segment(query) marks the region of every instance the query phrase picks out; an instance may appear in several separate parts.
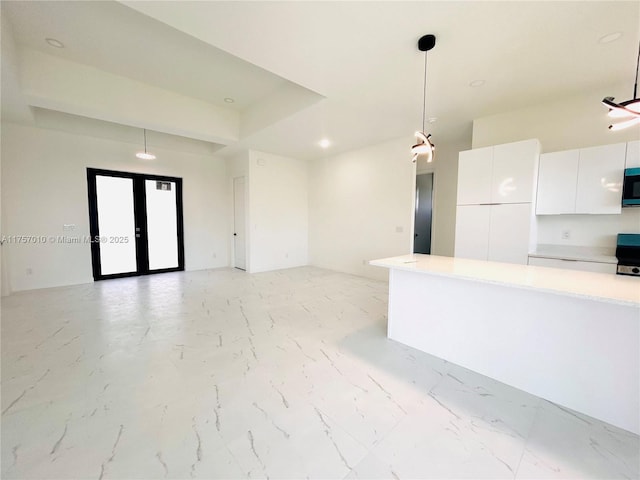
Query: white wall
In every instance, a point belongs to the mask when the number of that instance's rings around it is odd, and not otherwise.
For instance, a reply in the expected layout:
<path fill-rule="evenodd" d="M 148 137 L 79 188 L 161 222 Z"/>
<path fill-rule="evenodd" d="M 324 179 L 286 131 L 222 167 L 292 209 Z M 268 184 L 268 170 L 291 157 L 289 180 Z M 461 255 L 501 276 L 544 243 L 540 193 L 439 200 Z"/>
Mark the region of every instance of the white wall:
<path fill-rule="evenodd" d="M 537 244 L 545 244 L 575 246 L 606 247 L 613 251 L 616 245 L 616 233 L 640 233 L 640 209 L 624 208 L 621 215 L 554 215 L 538 216 L 538 227 Z M 563 231 L 570 231 L 570 239 L 562 239 Z"/>
<path fill-rule="evenodd" d="M 600 87 L 588 92 L 577 93 L 566 98 L 539 104 L 535 106 L 475 119 L 473 125 L 472 148 L 476 148 L 534 138 L 540 139 L 543 153 L 570 149 L 632 141 L 640 138 L 640 126 L 615 132 L 609 130 L 610 119 L 606 115 L 607 109 L 601 105 L 601 100 L 606 96 L 614 96 L 618 100 L 631 98 L 629 84 Z"/>
<path fill-rule="evenodd" d="M 230 194 L 224 161 L 213 156 L 148 146 L 159 158 L 154 161 L 142 161 L 134 158 L 141 145 L 126 142 L 8 123 L 2 123 L 2 234 L 7 235 L 89 235 L 86 167 L 183 177 L 185 252 L 185 269 L 190 270 L 220 267 L 229 265 L 228 246 L 228 212 L 230 208 Z M 46 245 L 5 244 L 8 260 L 6 267 L 12 291 L 92 282 L 90 247 L 82 244 Z M 76 230 L 72 233 L 63 231 L 63 224 L 76 224 Z M 27 275 L 28 267 L 33 271 Z"/>
<path fill-rule="evenodd" d="M 468 144 L 454 145 L 438 143 L 434 162 L 430 164 L 418 162 L 417 166 L 411 162 L 410 146 L 416 141 L 413 137 L 406 137 L 312 162 L 310 176 L 310 263 L 316 266 L 379 279 L 387 279 L 387 270 L 367 265 L 368 260 L 406 254 L 413 250 L 413 225 L 415 209 L 415 174 L 434 172 L 434 194 L 432 234 L 432 255 L 453 256 L 454 247 L 458 151 L 470 148 Z"/>
<path fill-rule="evenodd" d="M 249 250 L 248 257 L 248 271 L 252 273 L 308 265 L 308 164 L 303 161 L 257 151 L 249 151 L 248 233 Z"/>
<path fill-rule="evenodd" d="M 613 132 L 607 128 L 611 121 L 606 115 L 607 109 L 599 103 L 606 96 L 613 96 L 617 99 L 626 99 L 630 97 L 629 84 L 602 87 L 589 92 L 578 93 L 561 100 L 540 104 L 536 106 L 476 119 L 473 126 L 473 148 L 522 140 L 528 138 L 539 138 L 543 152 L 549 152 L 636 140 L 640 138 L 640 127 Z M 640 233 L 640 209 L 623 209 L 622 215 L 557 215 L 537 216 L 537 236 L 536 243 L 564 245 L 615 248 L 617 233 Z M 571 230 L 570 238 L 566 240 L 561 239 L 563 230 Z"/>
<path fill-rule="evenodd" d="M 310 261 L 313 265 L 349 273 L 384 279 L 387 274 L 386 270 L 367 265 L 368 260 L 409 253 L 411 246 L 412 212 L 413 191 L 415 187 L 415 166 L 411 161 L 407 146 L 411 144 L 411 139 L 397 140 L 311 162 L 309 211 L 310 219 Z"/>

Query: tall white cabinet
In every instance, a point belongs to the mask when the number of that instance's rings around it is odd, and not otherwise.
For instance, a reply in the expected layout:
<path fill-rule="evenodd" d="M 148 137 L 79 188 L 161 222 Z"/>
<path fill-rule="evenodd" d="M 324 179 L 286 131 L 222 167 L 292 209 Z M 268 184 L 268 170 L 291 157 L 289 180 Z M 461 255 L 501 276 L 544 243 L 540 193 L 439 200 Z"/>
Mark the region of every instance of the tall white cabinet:
<path fill-rule="evenodd" d="M 522 264 L 527 264 L 531 229 L 535 186 L 540 145 L 537 139 L 523 141 L 460 152 L 459 159 L 455 251 L 456 257 Z"/>

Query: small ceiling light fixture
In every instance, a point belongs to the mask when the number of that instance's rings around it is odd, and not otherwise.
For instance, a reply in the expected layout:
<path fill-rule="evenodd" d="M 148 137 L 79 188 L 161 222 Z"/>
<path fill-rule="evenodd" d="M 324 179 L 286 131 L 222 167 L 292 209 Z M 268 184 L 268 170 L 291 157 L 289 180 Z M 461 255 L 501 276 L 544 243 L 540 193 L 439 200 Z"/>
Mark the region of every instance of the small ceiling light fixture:
<path fill-rule="evenodd" d="M 329 140 L 325 138 L 321 140 L 320 139 L 319 146 L 324 149 L 328 148 L 331 144 L 330 140 Z"/>
<path fill-rule="evenodd" d="M 422 127 L 422 131 L 414 133 L 418 142 L 412 146 L 411 151 L 413 155 L 412 160 L 414 164 L 420 156 L 424 156 L 428 163 L 432 162 L 434 156 L 435 146 L 430 140 L 431 134 L 425 134 L 426 108 L 426 98 L 427 76 L 427 52 L 435 46 L 436 40 L 435 35 L 429 34 L 420 38 L 418 42 L 418 49 L 425 52 L 425 60 L 424 77 Z"/>
<path fill-rule="evenodd" d="M 227 97 L 225 99 L 224 97 L 224 102 L 229 103 L 233 103 L 236 101 L 233 98 Z"/>
<path fill-rule="evenodd" d="M 613 131 L 621 130 L 623 129 L 640 123 L 640 100 L 637 96 L 638 73 L 640 66 L 640 42 L 639 45 L 635 80 L 633 94 L 633 99 L 618 103 L 614 103 L 614 97 L 605 97 L 602 101 L 603 105 L 609 108 L 608 116 L 611 118 L 622 119 L 627 119 L 627 120 L 610 125 L 608 128 Z"/>
<path fill-rule="evenodd" d="M 52 38 L 46 38 L 45 41 L 51 46 L 57 48 L 64 48 L 65 46 L 62 42 L 56 39 Z"/>
<path fill-rule="evenodd" d="M 136 157 L 143 160 L 155 160 L 156 158 L 155 154 L 149 153 L 148 154 L 147 150 L 146 129 L 143 129 L 144 139 L 144 152 L 140 152 L 136 153 Z"/>

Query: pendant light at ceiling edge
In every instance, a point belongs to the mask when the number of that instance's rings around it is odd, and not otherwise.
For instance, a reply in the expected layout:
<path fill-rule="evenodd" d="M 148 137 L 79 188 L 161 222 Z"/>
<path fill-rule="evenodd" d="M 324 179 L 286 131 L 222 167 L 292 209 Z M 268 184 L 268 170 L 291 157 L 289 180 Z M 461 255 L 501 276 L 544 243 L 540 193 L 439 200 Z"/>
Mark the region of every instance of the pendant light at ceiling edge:
<path fill-rule="evenodd" d="M 422 132 L 415 132 L 415 135 L 418 142 L 412 146 L 411 151 L 413 155 L 412 160 L 414 164 L 417 160 L 419 156 L 424 156 L 428 164 L 433 161 L 435 150 L 435 145 L 430 141 L 431 134 L 425 134 L 426 107 L 427 68 L 427 52 L 435 46 L 436 40 L 435 35 L 427 34 L 420 38 L 418 42 L 418 49 L 425 52 L 424 84 L 423 95 Z"/>
<path fill-rule="evenodd" d="M 140 152 L 136 153 L 136 157 L 140 159 L 147 160 L 155 160 L 156 158 L 155 154 L 149 153 L 147 151 L 146 130 L 147 129 L 143 129 L 144 141 L 144 152 Z"/>
<path fill-rule="evenodd" d="M 623 129 L 640 123 L 640 100 L 637 96 L 638 73 L 640 66 L 640 41 L 639 43 L 635 80 L 633 94 L 633 98 L 630 100 L 618 103 L 613 102 L 614 97 L 605 97 L 602 101 L 603 105 L 609 108 L 608 116 L 612 118 L 628 119 L 625 121 L 609 125 L 608 129 L 615 131 Z"/>

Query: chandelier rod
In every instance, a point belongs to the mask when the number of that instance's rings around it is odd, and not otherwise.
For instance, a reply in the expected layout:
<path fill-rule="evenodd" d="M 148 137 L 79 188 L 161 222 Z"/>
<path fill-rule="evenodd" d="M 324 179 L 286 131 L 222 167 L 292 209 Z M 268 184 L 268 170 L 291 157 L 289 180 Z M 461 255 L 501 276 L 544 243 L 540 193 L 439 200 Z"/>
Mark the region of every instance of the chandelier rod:
<path fill-rule="evenodd" d="M 423 98 L 423 104 L 422 127 L 422 131 L 424 134 L 425 130 L 426 110 L 426 105 L 427 83 L 427 58 L 428 54 L 426 50 L 425 52 L 424 71 L 424 75 Z"/>
<path fill-rule="evenodd" d="M 636 99 L 637 97 L 638 74 L 639 68 L 640 70 L 640 43 L 639 41 L 638 54 L 637 63 L 635 81 L 634 86 L 633 99 Z"/>

